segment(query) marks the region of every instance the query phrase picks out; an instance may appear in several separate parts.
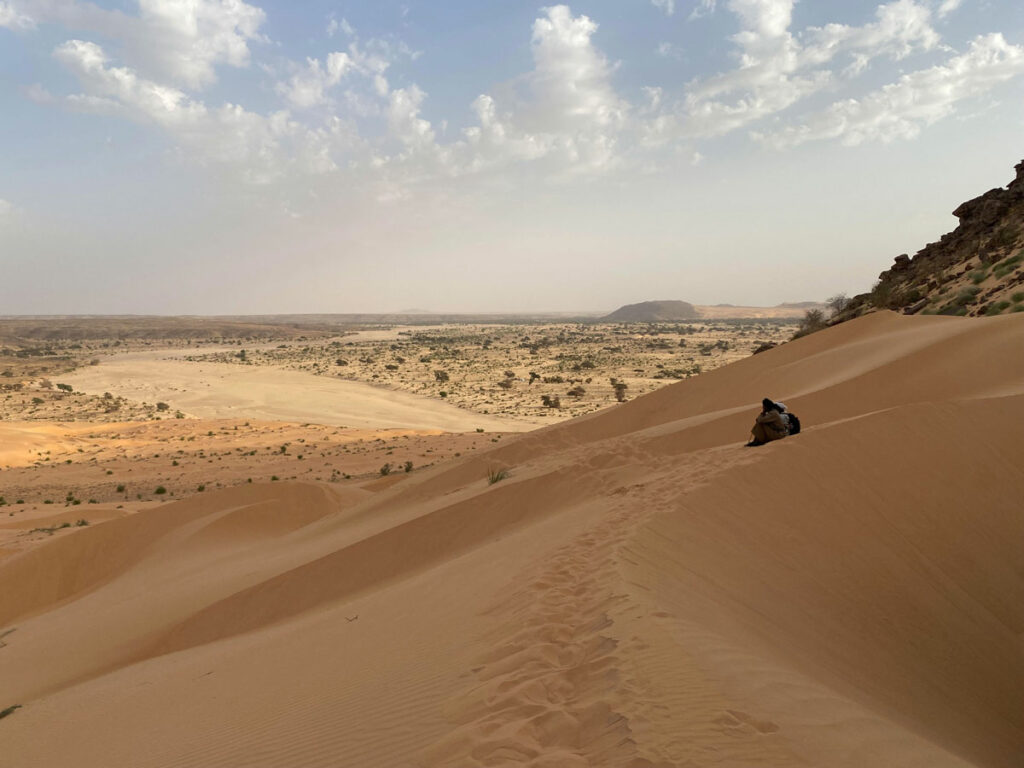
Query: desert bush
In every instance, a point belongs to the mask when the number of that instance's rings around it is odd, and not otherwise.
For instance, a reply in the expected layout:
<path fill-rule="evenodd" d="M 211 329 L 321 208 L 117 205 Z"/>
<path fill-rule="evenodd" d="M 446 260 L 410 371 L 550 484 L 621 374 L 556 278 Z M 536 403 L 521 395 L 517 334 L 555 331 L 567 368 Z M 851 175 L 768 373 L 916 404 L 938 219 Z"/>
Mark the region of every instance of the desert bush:
<path fill-rule="evenodd" d="M 450 376 L 446 371 L 438 369 L 434 371 L 435 380 L 439 382 L 446 382 L 450 380 Z"/>
<path fill-rule="evenodd" d="M 613 387 L 616 399 L 619 402 L 625 402 L 626 398 L 625 393 L 629 386 L 624 382 L 617 381 L 613 383 Z"/>
<path fill-rule="evenodd" d="M 489 468 L 487 472 L 488 485 L 492 485 L 508 477 L 510 473 L 505 469 L 495 469 Z"/>
<path fill-rule="evenodd" d="M 827 324 L 824 312 L 818 309 L 809 309 L 799 323 L 798 329 L 794 335 L 793 340 L 821 330 L 827 327 Z"/>
<path fill-rule="evenodd" d="M 167 489 L 163 486 L 161 485 L 156 488 L 154 492 L 157 495 L 163 495 L 167 493 Z"/>
<path fill-rule="evenodd" d="M 830 311 L 832 316 L 836 316 L 845 310 L 849 304 L 849 300 L 845 293 L 839 293 L 827 298 L 825 304 Z"/>
<path fill-rule="evenodd" d="M 993 270 L 996 277 L 1000 279 L 1004 277 L 1021 263 L 1024 259 L 1024 252 L 1018 252 L 1018 253 L 996 264 Z"/>
<path fill-rule="evenodd" d="M 54 386 L 58 389 L 65 392 L 73 392 L 73 386 L 63 383 L 58 383 Z"/>
<path fill-rule="evenodd" d="M 541 401 L 544 406 L 550 408 L 556 408 L 556 409 L 561 407 L 560 400 L 559 396 L 541 395 Z"/>
<path fill-rule="evenodd" d="M 403 466 L 404 472 L 408 473 L 412 472 L 414 466 L 412 461 L 406 461 Z"/>
<path fill-rule="evenodd" d="M 169 410 L 170 406 L 165 402 L 156 402 L 156 410 L 163 412 Z"/>
<path fill-rule="evenodd" d="M 585 395 L 586 391 L 584 387 L 580 385 L 578 385 L 567 391 L 567 395 L 575 398 L 579 398 Z"/>
<path fill-rule="evenodd" d="M 392 470 L 392 466 L 390 463 L 386 463 L 380 467 L 379 472 L 380 476 L 384 477 L 389 475 Z"/>

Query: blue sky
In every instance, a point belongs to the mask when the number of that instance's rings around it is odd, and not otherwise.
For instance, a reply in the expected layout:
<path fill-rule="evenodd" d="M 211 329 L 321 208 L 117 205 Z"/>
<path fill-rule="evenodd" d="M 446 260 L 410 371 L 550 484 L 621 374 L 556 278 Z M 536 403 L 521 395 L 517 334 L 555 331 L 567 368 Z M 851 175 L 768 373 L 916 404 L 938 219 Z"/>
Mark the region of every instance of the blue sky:
<path fill-rule="evenodd" d="M 1007 182 L 1024 151 L 1024 4 L 989 0 L 898 0 L 876 3 L 775 0 L 606 0 L 547 6 L 518 2 L 244 2 L 240 0 L 0 0 L 0 283 L 0 313 L 224 313 L 389 311 L 416 305 L 440 311 L 595 310 L 649 298 L 765 305 L 864 290 L 897 253 L 914 251 L 956 225 L 949 213 L 960 201 Z"/>

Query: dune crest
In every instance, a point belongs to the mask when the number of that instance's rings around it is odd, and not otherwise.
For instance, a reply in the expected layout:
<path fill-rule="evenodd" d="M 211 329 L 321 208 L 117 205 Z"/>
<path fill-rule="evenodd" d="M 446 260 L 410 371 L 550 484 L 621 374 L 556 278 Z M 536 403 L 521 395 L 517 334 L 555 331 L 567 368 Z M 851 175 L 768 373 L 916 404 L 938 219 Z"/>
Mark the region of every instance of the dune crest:
<path fill-rule="evenodd" d="M 23 707 L 0 722 L 4 751 L 14 765 L 147 766 L 623 766 L 649 768 L 696 766 L 1018 766 L 1024 756 L 1024 508 L 1024 431 L 1024 315 L 970 320 L 880 313 L 860 318 L 590 416 L 535 431 L 421 473 L 341 491 L 329 484 L 275 482 L 210 493 L 96 525 L 1 562 L 0 625 L 0 707 Z M 755 450 L 742 448 L 756 405 L 766 395 L 784 400 L 806 425 L 802 435 Z M 489 484 L 494 469 L 508 469 L 508 477 Z M 47 738 L 58 721 L 62 738 Z"/>

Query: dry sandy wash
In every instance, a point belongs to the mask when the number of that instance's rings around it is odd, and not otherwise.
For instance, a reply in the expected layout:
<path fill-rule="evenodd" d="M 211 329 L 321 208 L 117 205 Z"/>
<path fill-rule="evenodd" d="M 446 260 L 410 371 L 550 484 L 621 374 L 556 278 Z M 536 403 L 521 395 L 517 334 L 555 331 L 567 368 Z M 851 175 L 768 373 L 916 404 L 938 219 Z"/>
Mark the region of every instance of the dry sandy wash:
<path fill-rule="evenodd" d="M 274 766 L 609 766 L 635 768 L 699 766 L 1021 766 L 1024 755 L 1024 315 L 972 320 L 882 313 L 844 324 L 602 412 L 530 433 L 424 472 L 352 486 L 310 483 L 255 484 L 204 494 L 73 531 L 0 562 L 0 708 L 22 705 L 0 721 L 0 764 L 7 766 Z M 741 447 L 756 407 L 763 395 L 784 399 L 806 424 L 803 434 L 756 450 Z M 489 485 L 489 469 L 510 475 Z"/>

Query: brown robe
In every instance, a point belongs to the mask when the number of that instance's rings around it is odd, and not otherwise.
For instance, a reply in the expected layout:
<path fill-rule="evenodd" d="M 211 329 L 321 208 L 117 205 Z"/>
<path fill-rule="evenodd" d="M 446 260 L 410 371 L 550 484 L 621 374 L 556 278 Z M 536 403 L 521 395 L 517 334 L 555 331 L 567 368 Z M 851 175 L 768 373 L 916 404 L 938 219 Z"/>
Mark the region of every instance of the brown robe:
<path fill-rule="evenodd" d="M 778 411 L 771 409 L 766 413 L 762 413 L 757 416 L 755 425 L 752 430 L 753 437 L 756 441 L 764 443 L 783 438 L 788 435 L 788 422 Z"/>

